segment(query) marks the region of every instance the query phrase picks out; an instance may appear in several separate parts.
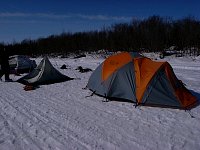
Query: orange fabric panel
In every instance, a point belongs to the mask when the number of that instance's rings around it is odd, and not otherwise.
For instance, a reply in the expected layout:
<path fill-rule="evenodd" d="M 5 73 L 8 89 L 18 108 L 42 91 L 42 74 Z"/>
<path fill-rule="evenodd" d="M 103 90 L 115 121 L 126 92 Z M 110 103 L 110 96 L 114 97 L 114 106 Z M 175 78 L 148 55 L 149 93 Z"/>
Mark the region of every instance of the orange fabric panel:
<path fill-rule="evenodd" d="M 147 58 L 137 58 L 135 59 L 134 60 L 135 73 L 136 79 L 136 97 L 139 104 L 142 100 L 142 97 L 149 83 L 154 75 L 157 71 L 165 62 L 156 62 L 151 60 Z"/>
<path fill-rule="evenodd" d="M 103 64 L 102 75 L 102 81 L 103 81 L 107 80 L 109 76 L 113 74 L 116 70 L 120 68 L 124 65 L 132 61 L 132 59 L 131 55 L 127 52 L 125 52 L 111 56 L 105 60 Z"/>
<path fill-rule="evenodd" d="M 184 85 L 182 85 L 182 87 L 177 88 L 176 85 L 177 82 L 180 82 L 176 76 L 175 75 L 172 68 L 171 67 L 167 62 L 165 66 L 165 71 L 170 82 L 175 91 L 175 94 L 180 103 L 183 108 L 185 108 L 190 107 L 190 106 L 195 104 L 197 102 L 197 98 L 190 93 L 187 88 L 186 89 Z M 178 83 L 181 84 L 183 83 Z"/>
<path fill-rule="evenodd" d="M 175 92 L 179 99 L 180 102 L 181 100 L 181 104 L 183 108 L 191 107 L 192 106 L 196 104 L 197 102 L 197 98 L 190 93 L 186 88 L 179 88 L 175 90 Z"/>

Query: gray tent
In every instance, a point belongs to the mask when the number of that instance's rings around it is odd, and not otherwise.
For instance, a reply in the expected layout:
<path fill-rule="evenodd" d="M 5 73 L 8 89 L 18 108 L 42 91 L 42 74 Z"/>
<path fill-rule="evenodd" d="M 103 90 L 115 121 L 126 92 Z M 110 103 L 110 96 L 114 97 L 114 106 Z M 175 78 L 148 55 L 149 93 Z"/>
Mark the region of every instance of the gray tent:
<path fill-rule="evenodd" d="M 13 73 L 29 73 L 31 71 L 37 66 L 35 60 L 32 60 L 27 57 L 29 56 L 21 55 L 12 55 L 14 56 L 10 56 L 9 59 L 10 72 Z"/>
<path fill-rule="evenodd" d="M 52 64 L 50 63 L 49 59 L 45 56 L 38 66 L 31 72 L 25 76 L 19 79 L 18 82 L 19 82 L 26 85 L 37 85 L 50 84 L 55 83 L 62 82 L 74 79 L 64 75 L 54 68 Z"/>

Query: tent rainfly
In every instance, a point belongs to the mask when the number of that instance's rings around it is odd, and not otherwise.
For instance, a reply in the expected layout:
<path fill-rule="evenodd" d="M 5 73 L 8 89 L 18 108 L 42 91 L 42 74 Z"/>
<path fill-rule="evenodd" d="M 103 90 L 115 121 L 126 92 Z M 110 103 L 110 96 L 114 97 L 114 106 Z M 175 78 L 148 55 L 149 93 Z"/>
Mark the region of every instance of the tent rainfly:
<path fill-rule="evenodd" d="M 18 82 L 19 82 L 26 85 L 37 85 L 50 84 L 55 83 L 62 82 L 74 79 L 64 75 L 54 68 L 53 66 L 47 57 L 48 56 L 45 56 L 37 67 L 31 72 L 25 76 L 19 79 Z"/>
<path fill-rule="evenodd" d="M 137 53 L 122 52 L 118 54 L 108 57 L 103 63 L 98 66 L 89 79 L 87 86 L 88 88 L 98 95 L 113 99 L 129 100 L 133 102 L 137 105 L 146 105 L 164 107 L 170 107 L 182 109 L 187 109 L 193 107 L 197 102 L 197 98 L 194 96 L 192 94 L 175 75 L 172 68 L 168 62 L 157 62 L 150 59 L 142 56 Z"/>

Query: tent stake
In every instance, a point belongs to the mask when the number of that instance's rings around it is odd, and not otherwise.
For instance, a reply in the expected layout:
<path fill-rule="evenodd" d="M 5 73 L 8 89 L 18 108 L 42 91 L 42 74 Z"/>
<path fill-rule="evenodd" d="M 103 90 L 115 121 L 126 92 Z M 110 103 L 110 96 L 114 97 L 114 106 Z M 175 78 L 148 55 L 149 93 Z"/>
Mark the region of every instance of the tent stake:
<path fill-rule="evenodd" d="M 194 114 L 193 116 L 190 110 L 186 110 L 185 111 L 189 113 L 187 114 L 189 114 L 191 118 L 195 118 Z"/>

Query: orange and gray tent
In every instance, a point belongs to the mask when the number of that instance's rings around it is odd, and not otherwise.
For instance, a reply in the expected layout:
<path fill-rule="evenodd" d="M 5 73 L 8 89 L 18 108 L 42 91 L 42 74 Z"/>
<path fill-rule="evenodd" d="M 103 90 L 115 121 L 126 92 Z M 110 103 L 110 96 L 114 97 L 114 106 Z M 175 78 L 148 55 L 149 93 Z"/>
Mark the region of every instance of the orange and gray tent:
<path fill-rule="evenodd" d="M 96 94 L 108 98 L 114 98 L 128 100 L 133 102 L 137 105 L 144 105 L 166 107 L 172 107 L 176 108 L 185 109 L 189 108 L 195 105 L 197 101 L 196 97 L 192 95 L 192 94 L 175 75 L 172 68 L 168 62 L 160 62 L 154 61 L 137 53 L 121 52 L 123 53 L 116 54 L 107 58 L 104 62 L 100 64 L 92 74 L 88 82 L 87 87 Z"/>

